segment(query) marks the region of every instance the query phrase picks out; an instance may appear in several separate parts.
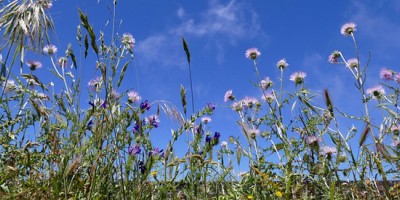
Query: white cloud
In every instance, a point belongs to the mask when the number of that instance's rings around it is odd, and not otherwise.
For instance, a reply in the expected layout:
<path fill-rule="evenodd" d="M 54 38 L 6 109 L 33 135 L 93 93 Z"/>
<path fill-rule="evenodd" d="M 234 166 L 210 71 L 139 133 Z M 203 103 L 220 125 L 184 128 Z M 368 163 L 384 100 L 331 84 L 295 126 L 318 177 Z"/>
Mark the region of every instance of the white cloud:
<path fill-rule="evenodd" d="M 145 66 L 152 64 L 159 66 L 160 65 L 167 68 L 171 67 L 175 67 L 184 68 L 186 65 L 184 58 L 184 54 L 182 50 L 180 38 L 171 35 L 167 35 L 157 34 L 159 35 L 154 35 L 147 38 L 143 40 L 138 42 L 136 49 L 138 61 Z"/>
<path fill-rule="evenodd" d="M 257 21 L 257 15 L 251 9 L 247 7 L 243 4 L 240 4 L 233 0 L 226 4 L 221 4 L 216 1 L 211 1 L 209 8 L 205 12 L 201 13 L 199 19 L 190 18 L 185 21 L 177 27 L 172 29 L 172 32 L 179 35 L 191 35 L 200 37 L 205 36 L 223 36 L 228 37 L 231 41 L 229 42 L 235 42 L 235 40 L 246 37 L 246 38 L 250 38 L 261 32 L 260 26 Z"/>
<path fill-rule="evenodd" d="M 183 7 L 180 7 L 177 11 L 177 15 L 179 18 L 183 18 L 185 14 L 185 11 Z"/>

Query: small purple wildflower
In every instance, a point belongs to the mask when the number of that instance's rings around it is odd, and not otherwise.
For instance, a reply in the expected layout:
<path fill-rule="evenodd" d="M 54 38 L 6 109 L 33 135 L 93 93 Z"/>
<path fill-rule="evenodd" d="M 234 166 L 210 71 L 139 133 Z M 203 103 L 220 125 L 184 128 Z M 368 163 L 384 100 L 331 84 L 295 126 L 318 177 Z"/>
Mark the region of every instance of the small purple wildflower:
<path fill-rule="evenodd" d="M 215 104 L 207 103 L 207 107 L 211 112 L 215 110 L 216 106 Z"/>
<path fill-rule="evenodd" d="M 89 121 L 86 126 L 87 131 L 88 130 L 92 130 L 94 124 L 93 120 L 89 120 Z"/>
<path fill-rule="evenodd" d="M 251 48 L 247 50 L 246 50 L 245 54 L 246 58 L 254 60 L 261 55 L 261 52 L 256 48 Z"/>
<path fill-rule="evenodd" d="M 138 163 L 138 167 L 143 175 L 144 172 L 145 174 L 146 168 L 146 167 L 143 162 L 144 161 L 139 161 Z"/>
<path fill-rule="evenodd" d="M 139 123 L 135 122 L 134 126 L 132 130 L 133 133 L 137 133 L 139 131 L 140 127 Z"/>
<path fill-rule="evenodd" d="M 150 125 L 155 128 L 158 128 L 160 122 L 158 116 L 156 115 L 151 115 L 149 116 L 145 119 L 146 123 Z"/>
<path fill-rule="evenodd" d="M 141 150 L 140 145 L 136 144 L 132 147 L 130 147 L 132 146 L 128 147 L 128 153 L 133 156 L 140 154 Z"/>
<path fill-rule="evenodd" d="M 392 142 L 392 146 L 395 147 L 400 147 L 400 141 L 398 140 L 393 140 Z"/>
<path fill-rule="evenodd" d="M 30 70 L 35 71 L 37 69 L 42 68 L 42 63 L 38 61 L 30 60 L 32 61 L 27 61 L 27 64 L 30 69 Z"/>
<path fill-rule="evenodd" d="M 351 22 L 349 23 L 344 24 L 341 28 L 341 34 L 345 36 L 349 36 L 353 34 L 354 32 L 355 30 L 356 32 L 356 26 L 358 26 L 354 23 Z"/>
<path fill-rule="evenodd" d="M 258 129 L 252 128 L 250 129 L 246 129 L 245 132 L 249 138 L 254 139 L 258 136 L 260 136 L 260 130 Z"/>
<path fill-rule="evenodd" d="M 211 137 L 209 134 L 207 134 L 205 139 L 206 143 L 210 143 L 212 138 Z"/>
<path fill-rule="evenodd" d="M 148 104 L 148 100 L 146 100 L 140 103 L 140 108 L 142 111 L 147 110 L 147 111 L 151 108 L 149 102 Z"/>
<path fill-rule="evenodd" d="M 295 72 L 290 76 L 290 80 L 294 82 L 296 85 L 301 84 L 304 82 L 304 78 L 308 75 L 306 73 L 302 72 Z"/>
<path fill-rule="evenodd" d="M 221 135 L 219 132 L 215 132 L 214 134 L 214 138 L 217 139 L 219 139 Z"/>
<path fill-rule="evenodd" d="M 397 136 L 398 134 L 399 136 L 400 130 L 400 125 L 394 125 L 391 127 L 391 132 L 392 130 L 393 134 Z"/>
<path fill-rule="evenodd" d="M 163 149 L 160 149 L 157 147 L 155 148 L 149 153 L 150 155 L 151 156 L 156 158 L 163 157 L 164 157 Z"/>
<path fill-rule="evenodd" d="M 230 100 L 234 100 L 235 98 L 233 95 L 233 94 L 232 90 L 228 90 L 228 92 L 227 90 L 224 96 L 224 102 L 228 102 Z"/>
<path fill-rule="evenodd" d="M 241 101 L 237 102 L 232 103 L 232 109 L 235 111 L 242 111 L 243 110 L 243 106 Z"/>
<path fill-rule="evenodd" d="M 384 67 L 384 68 L 381 69 L 379 73 L 381 79 L 388 81 L 393 80 L 395 73 L 395 72 Z"/>
<path fill-rule="evenodd" d="M 202 135 L 204 134 L 204 131 L 201 124 L 195 128 L 197 134 Z"/>
<path fill-rule="evenodd" d="M 373 96 L 371 97 L 377 100 L 381 99 L 384 96 L 385 92 L 384 88 L 380 85 L 373 87 L 366 90 L 366 92 L 367 94 Z"/>

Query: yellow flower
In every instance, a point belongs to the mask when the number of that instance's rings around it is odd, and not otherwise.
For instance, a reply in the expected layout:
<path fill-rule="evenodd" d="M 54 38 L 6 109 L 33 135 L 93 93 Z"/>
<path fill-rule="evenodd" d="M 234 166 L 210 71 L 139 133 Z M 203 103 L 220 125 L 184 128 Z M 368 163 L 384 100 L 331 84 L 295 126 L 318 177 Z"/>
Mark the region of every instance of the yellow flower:
<path fill-rule="evenodd" d="M 253 198 L 253 196 L 252 195 L 248 195 L 247 198 L 248 200 L 252 200 Z"/>
<path fill-rule="evenodd" d="M 154 177 L 157 176 L 158 171 L 157 173 L 157 171 L 153 171 L 152 173 L 151 171 L 151 175 Z"/>
<path fill-rule="evenodd" d="M 283 196 L 282 192 L 278 191 L 276 191 L 275 194 L 276 196 L 281 197 Z"/>

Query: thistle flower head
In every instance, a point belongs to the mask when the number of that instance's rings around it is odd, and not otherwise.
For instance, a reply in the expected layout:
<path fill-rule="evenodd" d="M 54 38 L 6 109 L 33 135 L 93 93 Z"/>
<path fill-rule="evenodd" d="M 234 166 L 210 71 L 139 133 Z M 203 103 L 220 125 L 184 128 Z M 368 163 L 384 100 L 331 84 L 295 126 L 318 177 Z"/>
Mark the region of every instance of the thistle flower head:
<path fill-rule="evenodd" d="M 321 152 L 319 152 L 323 155 L 325 155 L 329 156 L 333 154 L 336 154 L 337 150 L 336 151 L 336 147 L 333 147 L 325 146 L 321 148 Z"/>
<path fill-rule="evenodd" d="M 233 91 L 232 90 L 228 90 L 228 92 L 227 90 L 224 96 L 224 102 L 228 102 L 230 100 L 234 100 L 235 98 L 233 95 Z"/>
<path fill-rule="evenodd" d="M 395 76 L 395 72 L 392 70 L 388 69 L 384 67 L 383 69 L 382 67 L 379 73 L 381 79 L 388 81 L 393 80 L 394 76 Z"/>
<path fill-rule="evenodd" d="M 67 65 L 67 61 L 68 61 L 67 57 L 60 57 L 57 61 L 59 66 L 64 67 Z"/>
<path fill-rule="evenodd" d="M 344 24 L 341 28 L 341 34 L 345 36 L 349 36 L 353 34 L 356 30 L 356 26 L 358 26 L 354 23 L 351 22 L 349 23 Z"/>
<path fill-rule="evenodd" d="M 321 137 L 315 136 L 308 136 L 306 139 L 306 143 L 310 145 L 313 144 L 315 144 L 322 141 Z"/>
<path fill-rule="evenodd" d="M 336 50 L 330 54 L 328 58 L 328 61 L 331 63 L 337 63 L 339 58 L 341 57 L 341 53 L 338 51 Z"/>
<path fill-rule="evenodd" d="M 261 52 L 256 48 L 249 48 L 251 49 L 246 50 L 245 54 L 246 58 L 254 60 L 258 58 L 261 54 Z"/>
<path fill-rule="evenodd" d="M 284 70 L 282 69 L 286 69 L 289 65 L 286 61 L 285 59 L 282 59 L 278 61 L 276 65 L 277 65 L 278 68 Z"/>
<path fill-rule="evenodd" d="M 394 76 L 394 80 L 398 83 L 400 84 L 400 73 L 398 73 Z"/>
<path fill-rule="evenodd" d="M 35 71 L 37 69 L 42 68 L 42 63 L 38 61 L 32 60 L 31 61 L 27 61 L 27 64 L 30 69 L 30 70 Z"/>
<path fill-rule="evenodd" d="M 127 91 L 128 101 L 130 103 L 136 103 L 140 101 L 141 99 L 142 98 L 138 95 L 140 94 L 134 91 L 129 91 L 128 93 Z"/>
<path fill-rule="evenodd" d="M 272 92 L 267 92 L 267 94 L 266 92 L 264 96 L 263 94 L 261 98 L 264 99 L 262 100 L 269 102 L 267 103 L 271 103 L 276 99 L 274 93 Z"/>
<path fill-rule="evenodd" d="M 290 80 L 294 82 L 296 85 L 301 84 L 304 82 L 304 78 L 308 75 L 306 73 L 302 72 L 295 72 L 290 76 Z"/>
<path fill-rule="evenodd" d="M 130 49 L 132 49 L 135 45 L 136 41 L 132 34 L 128 33 L 124 33 L 122 37 L 122 44 L 124 44 L 125 48 Z"/>
<path fill-rule="evenodd" d="M 205 116 L 201 118 L 201 121 L 205 124 L 209 124 L 207 123 L 211 122 L 211 118 L 207 116 Z"/>
<path fill-rule="evenodd" d="M 261 80 L 260 85 L 261 88 L 265 90 L 269 89 L 268 88 L 273 86 L 273 81 L 268 77 L 264 78 L 266 79 Z"/>
<path fill-rule="evenodd" d="M 55 45 L 49 44 L 50 45 L 46 45 L 43 49 L 43 52 L 49 55 L 52 55 L 56 53 L 57 51 L 57 47 Z"/>
<path fill-rule="evenodd" d="M 158 117 L 158 115 L 151 115 L 147 117 L 146 116 L 145 122 L 151 126 L 155 128 L 158 128 L 160 121 Z"/>
<path fill-rule="evenodd" d="M 355 68 L 359 66 L 359 62 L 358 59 L 354 58 L 350 59 L 347 61 L 347 67 L 351 68 Z"/>
<path fill-rule="evenodd" d="M 366 90 L 366 93 L 372 97 L 373 98 L 377 100 L 381 99 L 384 96 L 385 92 L 384 88 L 380 85 L 377 85 L 377 86 L 370 88 Z"/>

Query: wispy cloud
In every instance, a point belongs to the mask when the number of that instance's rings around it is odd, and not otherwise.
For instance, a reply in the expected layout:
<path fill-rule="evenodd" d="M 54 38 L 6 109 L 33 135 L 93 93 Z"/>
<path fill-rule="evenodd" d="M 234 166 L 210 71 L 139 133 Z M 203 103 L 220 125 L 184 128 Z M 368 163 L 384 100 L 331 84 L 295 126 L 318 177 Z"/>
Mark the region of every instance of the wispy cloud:
<path fill-rule="evenodd" d="M 238 39 L 246 37 L 253 37 L 261 31 L 260 26 L 257 21 L 257 14 L 243 4 L 238 3 L 232 0 L 226 4 L 221 4 L 217 1 L 211 1 L 208 10 L 207 10 L 199 15 L 201 16 L 197 19 L 192 18 L 188 19 L 176 28 L 171 30 L 175 33 L 180 34 L 187 34 L 201 37 L 202 36 L 223 36 L 227 37 L 232 40 Z"/>
<path fill-rule="evenodd" d="M 138 41 L 137 48 L 137 53 L 141 55 L 142 64 L 146 65 L 155 64 L 167 67 L 172 65 L 185 69 L 185 63 L 183 59 L 181 43 L 181 37 L 190 38 L 197 40 L 202 40 L 209 39 L 203 43 L 205 47 L 214 51 L 216 61 L 220 64 L 224 63 L 225 53 L 226 48 L 236 45 L 242 39 L 248 39 L 256 36 L 261 37 L 267 37 L 262 33 L 260 24 L 258 22 L 258 16 L 255 11 L 243 2 L 242 3 L 232 0 L 227 3 L 221 3 L 216 0 L 210 0 L 209 4 L 207 9 L 198 13 L 193 13 L 187 15 L 184 7 L 179 7 L 175 13 L 177 17 L 181 19 L 181 23 L 166 27 L 157 33 L 146 38 L 142 41 Z"/>

